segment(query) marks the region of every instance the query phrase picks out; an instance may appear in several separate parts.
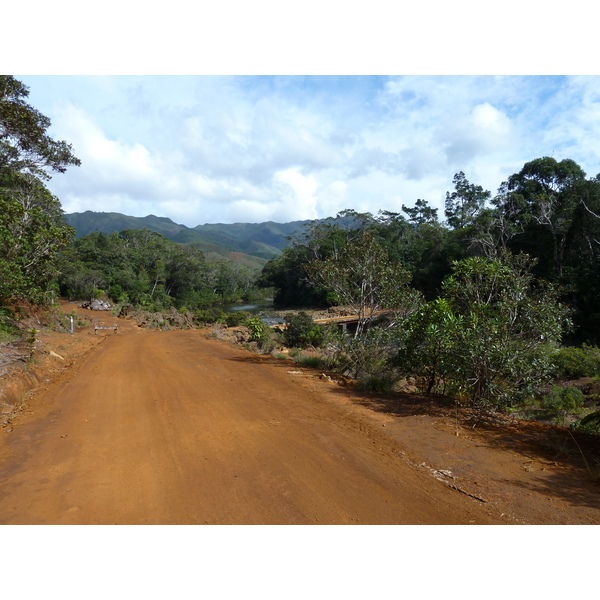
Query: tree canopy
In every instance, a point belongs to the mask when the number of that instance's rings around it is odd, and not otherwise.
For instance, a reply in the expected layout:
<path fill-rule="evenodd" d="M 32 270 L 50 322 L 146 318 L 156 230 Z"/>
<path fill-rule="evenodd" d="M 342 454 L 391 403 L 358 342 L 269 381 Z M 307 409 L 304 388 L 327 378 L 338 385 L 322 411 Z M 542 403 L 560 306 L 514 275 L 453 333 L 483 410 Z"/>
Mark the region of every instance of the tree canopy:
<path fill-rule="evenodd" d="M 390 261 L 387 254 L 370 233 L 362 232 L 359 236 L 349 242 L 331 257 L 325 260 L 312 260 L 307 267 L 309 279 L 312 283 L 322 286 L 333 294 L 336 303 L 347 305 L 355 309 L 358 319 L 356 337 L 360 336 L 376 317 L 379 310 L 385 309 L 405 316 L 414 310 L 419 303 L 420 295 L 409 286 L 411 277 L 407 270 L 397 261 Z"/>
<path fill-rule="evenodd" d="M 532 275 L 555 285 L 561 299 L 572 308 L 575 327 L 570 339 L 596 344 L 600 338 L 600 310 L 596 301 L 600 295 L 600 177 L 586 178 L 585 172 L 572 160 L 544 157 L 527 162 L 521 170 L 502 183 L 494 196 L 480 186 L 469 181 L 461 170 L 453 177 L 454 191 L 446 194 L 446 222 L 438 222 L 436 211 L 424 199 L 418 199 L 414 207 L 402 206 L 406 216 L 383 210 L 377 216 L 346 210 L 333 219 L 308 225 L 303 235 L 297 236 L 281 257 L 268 262 L 263 272 L 263 280 L 276 288 L 276 301 L 283 306 L 321 306 L 334 303 L 336 298 L 323 282 L 310 277 L 307 268 L 313 260 L 325 261 L 343 253 L 344 244 L 368 231 L 377 244 L 386 251 L 387 260 L 398 262 L 411 276 L 410 284 L 429 301 L 441 297 L 444 279 L 452 273 L 454 262 L 473 257 L 486 257 L 491 260 L 522 253 L 532 257 Z"/>
<path fill-rule="evenodd" d="M 13 77 L 0 75 L 0 303 L 14 296 L 37 302 L 43 301 L 49 285 L 55 274 L 54 260 L 57 254 L 74 236 L 74 231 L 64 220 L 60 201 L 50 193 L 41 180 L 50 178 L 48 171 L 63 173 L 69 165 L 78 165 L 79 161 L 73 154 L 70 144 L 54 140 L 46 133 L 51 121 L 23 100 L 30 94 L 28 88 Z"/>
<path fill-rule="evenodd" d="M 29 94 L 29 88 L 12 76 L 2 75 L 0 79 L 0 170 L 9 170 L 15 172 L 27 172 L 38 177 L 49 178 L 48 171 L 63 173 L 70 166 L 80 165 L 80 161 L 73 154 L 71 145 L 64 141 L 53 140 L 46 132 L 52 121 L 25 101 Z"/>

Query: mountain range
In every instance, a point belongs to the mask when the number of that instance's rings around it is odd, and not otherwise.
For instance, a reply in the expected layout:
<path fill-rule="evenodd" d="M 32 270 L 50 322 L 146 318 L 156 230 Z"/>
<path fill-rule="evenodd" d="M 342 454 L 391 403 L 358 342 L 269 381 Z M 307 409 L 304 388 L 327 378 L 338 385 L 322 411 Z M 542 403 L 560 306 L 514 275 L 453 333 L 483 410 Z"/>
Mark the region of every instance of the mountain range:
<path fill-rule="evenodd" d="M 87 211 L 82 213 L 70 213 L 65 215 L 66 221 L 75 228 L 78 238 L 94 232 L 103 232 L 107 234 L 130 229 L 148 229 L 156 232 L 168 239 L 183 244 L 190 244 L 202 250 L 209 261 L 220 260 L 229 260 L 241 265 L 259 269 L 270 259 L 278 256 L 289 243 L 288 237 L 298 233 L 309 221 L 296 221 L 282 224 L 270 221 L 261 223 L 207 224 L 191 228 L 177 223 L 168 218 L 151 215 L 144 217 L 132 217 L 120 213 Z"/>

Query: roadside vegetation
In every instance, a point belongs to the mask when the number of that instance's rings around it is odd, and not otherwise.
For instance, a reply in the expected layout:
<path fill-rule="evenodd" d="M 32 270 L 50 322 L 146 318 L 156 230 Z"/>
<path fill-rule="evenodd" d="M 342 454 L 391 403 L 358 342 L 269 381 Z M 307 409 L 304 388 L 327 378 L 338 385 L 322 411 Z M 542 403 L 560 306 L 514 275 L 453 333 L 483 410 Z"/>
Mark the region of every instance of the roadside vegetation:
<path fill-rule="evenodd" d="M 391 390 L 410 378 L 421 391 L 449 396 L 459 405 L 511 413 L 598 433 L 600 393 L 598 364 L 600 332 L 600 315 L 597 304 L 600 290 L 600 178 L 588 178 L 575 161 L 545 157 L 531 161 L 500 186 L 496 196 L 469 182 L 463 172 L 455 174 L 453 192 L 447 192 L 443 223 L 425 200 L 418 199 L 414 207 L 403 206 L 403 215 L 382 210 L 377 216 L 345 210 L 335 218 L 311 224 L 277 257 L 263 268 L 262 283 L 276 287 L 275 301 L 281 306 L 324 307 L 342 303 L 354 305 L 358 323 L 354 334 L 336 334 L 324 344 L 320 357 L 329 367 L 360 380 L 364 388 L 380 391 Z"/>

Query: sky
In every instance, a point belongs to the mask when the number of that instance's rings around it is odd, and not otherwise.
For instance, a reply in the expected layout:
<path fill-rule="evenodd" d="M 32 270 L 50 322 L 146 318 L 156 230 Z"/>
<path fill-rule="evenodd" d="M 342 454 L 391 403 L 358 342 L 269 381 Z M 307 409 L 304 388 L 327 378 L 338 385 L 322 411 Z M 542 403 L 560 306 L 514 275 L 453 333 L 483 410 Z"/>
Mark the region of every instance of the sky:
<path fill-rule="evenodd" d="M 71 144 L 82 164 L 52 178 L 48 185 L 68 213 L 88 210 L 164 216 L 191 227 L 206 223 L 289 221 L 330 217 L 347 208 L 376 214 L 381 210 L 398 212 L 424 198 L 443 215 L 446 192 L 453 191 L 452 177 L 462 170 L 469 181 L 495 193 L 502 182 L 532 159 L 548 156 L 574 159 L 591 178 L 600 172 L 600 81 L 596 64 L 595 19 L 586 17 L 590 4 L 573 0 L 566 11 L 555 12 L 540 2 L 504 1 L 501 9 L 483 11 L 479 2 L 460 0 L 399 7 L 383 0 L 371 0 L 368 6 L 315 0 L 286 4 L 265 0 L 250 3 L 233 0 L 190 13 L 183 0 L 171 0 L 168 11 L 147 10 L 147 3 L 106 1 L 101 12 L 67 0 L 40 4 L 24 41 L 20 28 L 7 28 L 0 39 L 0 71 L 13 74 L 30 88 L 29 103 L 51 119 L 50 135 Z M 6 20 L 22 18 L 21 9 L 10 6 Z"/>
<path fill-rule="evenodd" d="M 539 157 L 572 158 L 592 177 L 600 172 L 600 76 L 409 75 L 405 76 L 249 76 L 105 76 L 16 75 L 30 88 L 29 102 L 52 120 L 51 136 L 71 143 L 82 164 L 52 178 L 49 186 L 67 213 L 84 211 L 121 212 L 132 216 L 161 215 L 191 227 L 205 223 L 289 221 L 330 217 L 347 208 L 375 214 L 380 210 L 400 212 L 421 197 L 437 208 L 442 219 L 445 193 L 453 190 L 452 176 L 462 170 L 469 181 L 496 193 L 499 185 L 528 161 Z"/>

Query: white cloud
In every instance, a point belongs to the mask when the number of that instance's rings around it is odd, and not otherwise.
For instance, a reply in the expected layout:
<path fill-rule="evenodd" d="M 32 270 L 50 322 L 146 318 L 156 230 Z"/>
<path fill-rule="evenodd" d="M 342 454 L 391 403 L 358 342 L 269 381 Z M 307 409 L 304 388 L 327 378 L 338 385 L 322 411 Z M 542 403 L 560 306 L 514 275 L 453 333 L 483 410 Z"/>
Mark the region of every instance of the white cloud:
<path fill-rule="evenodd" d="M 487 102 L 477 105 L 466 115 L 457 115 L 440 134 L 440 138 L 446 147 L 448 163 L 456 168 L 460 169 L 462 165 L 468 165 L 475 159 L 484 155 L 487 160 L 491 160 L 496 153 L 506 148 L 510 144 L 511 123 L 506 115 Z"/>
<path fill-rule="evenodd" d="M 357 77 L 89 77 L 27 77 L 25 83 L 31 87 L 30 102 L 53 120 L 51 134 L 72 144 L 83 165 L 53 178 L 49 185 L 67 212 L 86 210 L 117 211 L 142 216 L 151 212 L 193 226 L 200 223 L 269 220 L 292 220 L 330 216 L 346 208 L 375 213 L 380 209 L 396 211 L 422 197 L 441 210 L 446 191 L 451 191 L 453 174 L 462 169 L 469 180 L 495 192 L 500 183 L 527 161 L 544 155 L 574 159 L 591 175 L 600 171 L 600 77 L 427 77 L 411 76 L 387 78 Z"/>
<path fill-rule="evenodd" d="M 278 200 L 278 209 L 274 212 L 274 217 L 281 218 L 285 215 L 285 220 L 298 220 L 313 219 L 317 218 L 317 202 L 316 198 L 317 184 L 314 176 L 310 175 L 306 176 L 301 174 L 297 169 L 289 169 L 276 173 L 273 178 L 273 189 L 274 195 Z"/>
<path fill-rule="evenodd" d="M 349 186 L 345 181 L 335 180 L 320 189 L 318 197 L 318 207 L 317 218 L 324 217 L 334 216 L 339 212 L 349 207 L 348 190 Z"/>

